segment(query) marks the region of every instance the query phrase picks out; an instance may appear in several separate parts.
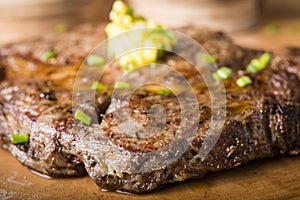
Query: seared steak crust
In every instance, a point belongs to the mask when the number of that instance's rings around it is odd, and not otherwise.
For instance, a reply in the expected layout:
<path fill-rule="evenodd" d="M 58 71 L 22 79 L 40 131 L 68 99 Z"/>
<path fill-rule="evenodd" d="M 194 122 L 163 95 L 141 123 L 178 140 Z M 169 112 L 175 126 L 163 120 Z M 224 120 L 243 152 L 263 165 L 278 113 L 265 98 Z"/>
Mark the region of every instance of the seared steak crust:
<path fill-rule="evenodd" d="M 73 120 L 70 93 L 60 93 L 49 90 L 49 86 L 44 83 L 35 83 L 2 82 L 0 88 L 1 92 L 1 96 L 0 100 L 2 105 L 1 112 L 1 131 L 3 147 L 7 149 L 19 160 L 27 166 L 45 174 L 54 176 L 65 175 L 70 176 L 74 175 L 79 176 L 85 174 L 84 166 L 79 158 L 69 153 L 63 151 L 59 141 L 62 139 L 73 140 L 72 130 L 74 122 Z M 26 133 L 30 134 L 30 140 L 28 144 L 24 144 L 14 145 L 10 143 L 10 138 L 12 133 Z"/>
<path fill-rule="evenodd" d="M 21 44 L 13 44 L 0 48 L 0 94 L 0 112 L 1 116 L 0 131 L 1 138 L 0 142 L 3 147 L 11 152 L 16 158 L 27 166 L 42 173 L 53 176 L 80 176 L 86 174 L 81 158 L 70 151 L 70 142 L 75 140 L 74 128 L 74 121 L 72 113 L 72 91 L 77 72 L 82 61 L 92 48 L 104 39 L 104 34 L 103 27 L 97 27 L 90 25 L 84 25 L 75 30 L 67 33 L 55 35 L 49 35 L 39 40 Z M 23 133 L 30 134 L 30 140 L 28 144 L 24 144 L 15 145 L 11 144 L 11 135 L 14 133 Z M 109 101 L 109 96 L 106 92 L 102 94 L 97 94 L 98 105 L 97 113 L 103 112 Z M 50 50 L 54 50 L 56 54 L 54 58 L 47 60 L 42 60 L 42 54 Z M 88 102 L 83 102 L 86 106 L 88 108 Z"/>
<path fill-rule="evenodd" d="M 191 145 L 180 159 L 159 169 L 154 169 L 150 172 L 140 173 L 133 173 L 129 171 L 117 172 L 109 169 L 113 166 L 126 165 L 127 159 L 114 159 L 113 152 L 117 153 L 113 148 L 109 149 L 105 148 L 88 156 L 82 153 L 87 171 L 99 186 L 116 190 L 124 190 L 137 193 L 146 192 L 166 183 L 200 177 L 209 171 L 217 171 L 229 169 L 254 159 L 275 156 L 281 154 L 298 154 L 300 130 L 300 91 L 298 86 L 300 82 L 295 73 L 290 73 L 290 65 L 283 65 L 284 60 L 276 56 L 268 68 L 252 77 L 254 81 L 253 85 L 242 89 L 235 86 L 233 80 L 225 81 L 227 92 L 227 115 L 225 125 L 217 143 L 209 154 L 201 161 L 200 156 L 200 149 L 209 125 L 209 116 L 210 110 L 209 106 L 200 104 L 201 116 L 207 116 L 200 119 L 198 134 L 192 139 Z M 143 120 L 145 114 L 141 112 L 149 102 L 163 104 L 168 113 L 166 126 L 158 135 L 162 137 L 166 135 L 170 137 L 178 129 L 180 120 L 176 120 L 180 114 L 180 107 L 176 104 L 176 100 L 169 97 L 167 105 L 163 97 L 152 95 L 144 96 L 138 95 L 132 97 L 132 103 L 130 110 L 132 117 L 137 121 Z M 135 146 L 142 153 L 144 149 L 156 151 L 155 144 L 168 137 L 158 140 L 143 141 L 139 139 L 127 136 L 117 128 L 118 125 L 113 112 L 106 115 L 102 122 L 105 137 L 98 136 L 95 140 L 103 140 L 108 137 L 110 142 L 101 145 L 116 145 L 129 152 L 136 152 Z M 138 161 L 143 162 L 142 154 Z M 105 153 L 109 153 L 110 157 L 106 157 Z M 287 89 L 282 92 L 282 88 Z"/>
<path fill-rule="evenodd" d="M 141 137 L 131 137 L 119 129 L 115 114 L 126 109 L 118 99 L 112 99 L 108 109 L 110 93 L 97 94 L 99 100 L 96 113 L 105 115 L 100 125 L 86 126 L 80 123 L 76 126 L 72 114 L 71 91 L 76 73 L 81 61 L 100 39 L 96 39 L 102 30 L 88 27 L 55 38 L 53 36 L 33 43 L 9 46 L 0 50 L 1 61 L 0 86 L 0 126 L 1 144 L 24 164 L 43 173 L 55 176 L 80 176 L 87 172 L 100 187 L 139 193 L 150 191 L 165 183 L 201 177 L 209 171 L 217 171 L 230 169 L 250 160 L 282 154 L 297 154 L 300 146 L 300 75 L 299 49 L 293 48 L 277 56 L 274 55 L 270 66 L 256 74 L 248 74 L 253 80 L 253 84 L 244 88 L 237 87 L 235 81 L 238 76 L 245 74 L 243 70 L 252 58 L 259 56 L 263 52 L 247 49 L 234 45 L 230 39 L 222 33 L 184 27 L 183 31 L 202 44 L 207 51 L 218 59 L 217 66 L 225 65 L 231 68 L 235 75 L 232 79 L 224 81 L 227 94 L 227 108 L 225 124 L 218 141 L 212 150 L 204 159 L 200 159 L 200 150 L 207 132 L 211 115 L 211 109 L 209 93 L 202 80 L 188 62 L 173 55 L 168 56 L 166 63 L 181 73 L 189 82 L 195 90 L 199 103 L 200 116 L 196 137 L 183 138 L 190 141 L 190 145 L 181 157 L 172 163 L 144 172 L 136 172 L 136 168 L 142 163 L 146 165 L 149 158 L 143 153 L 155 151 L 167 145 L 172 141 L 181 123 L 181 109 L 176 97 L 172 95 L 164 96 L 147 92 L 142 89 L 136 92 L 131 98 L 129 109 L 132 118 L 141 124 L 148 125 L 151 121 L 148 116 L 151 105 L 162 104 L 166 111 L 166 122 L 157 135 L 149 139 Z M 30 133 L 30 143 L 23 145 L 11 145 L 10 138 L 12 133 Z M 42 52 L 53 49 L 57 52 L 56 58 L 46 61 L 40 60 Z M 86 113 L 90 109 L 89 102 L 83 102 L 86 106 Z M 179 142 L 169 148 L 177 149 Z M 26 68 L 26 74 L 19 69 Z M 163 157 L 156 162 L 163 161 Z M 188 50 L 193 54 L 193 49 Z"/>

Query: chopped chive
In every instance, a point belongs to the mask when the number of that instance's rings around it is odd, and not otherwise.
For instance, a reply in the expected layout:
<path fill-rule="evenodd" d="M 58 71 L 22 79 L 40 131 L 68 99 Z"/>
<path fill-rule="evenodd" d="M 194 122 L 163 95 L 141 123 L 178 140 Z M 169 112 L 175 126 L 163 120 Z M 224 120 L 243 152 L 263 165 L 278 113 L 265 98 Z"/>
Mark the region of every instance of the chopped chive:
<path fill-rule="evenodd" d="M 232 70 L 224 66 L 222 67 L 216 71 L 213 75 L 213 78 L 216 80 L 224 80 L 232 77 Z"/>
<path fill-rule="evenodd" d="M 224 66 L 220 68 L 217 72 L 219 76 L 223 79 L 227 79 L 231 77 L 232 75 L 232 70 Z"/>
<path fill-rule="evenodd" d="M 50 59 L 55 57 L 56 56 L 56 52 L 54 50 L 51 50 L 44 52 L 41 57 L 41 60 L 46 61 Z"/>
<path fill-rule="evenodd" d="M 255 66 L 256 67 L 260 65 L 260 60 L 256 58 L 254 59 L 252 59 L 250 63 L 251 64 Z"/>
<path fill-rule="evenodd" d="M 249 65 L 247 65 L 246 70 L 248 72 L 255 72 L 259 71 L 263 69 L 270 63 L 271 59 L 271 54 L 267 53 L 263 53 L 259 59 L 252 59 Z"/>
<path fill-rule="evenodd" d="M 103 57 L 92 54 L 93 55 L 89 55 L 87 58 L 87 64 L 90 65 L 101 65 L 105 64 L 106 61 L 105 60 Z"/>
<path fill-rule="evenodd" d="M 90 116 L 89 116 L 83 112 L 81 110 L 77 109 L 75 115 L 75 119 L 78 120 L 87 125 L 90 125 L 91 124 L 91 120 L 92 120 Z"/>
<path fill-rule="evenodd" d="M 167 96 L 172 94 L 172 91 L 170 89 L 162 88 L 164 89 L 160 89 L 158 92 L 159 95 L 166 95 Z"/>
<path fill-rule="evenodd" d="M 267 53 L 263 53 L 265 54 L 262 54 L 260 58 L 260 62 L 264 65 L 264 67 L 268 65 L 270 63 L 271 59 L 271 54 Z"/>
<path fill-rule="evenodd" d="M 129 83 L 118 81 L 115 83 L 115 89 L 131 89 L 132 87 L 133 86 Z"/>
<path fill-rule="evenodd" d="M 252 64 L 250 64 L 246 66 L 246 71 L 249 72 L 253 73 L 258 71 L 257 67 Z"/>
<path fill-rule="evenodd" d="M 217 62 L 217 58 L 211 55 L 203 54 L 201 54 L 201 60 L 206 63 L 211 63 L 209 64 L 216 63 Z"/>
<path fill-rule="evenodd" d="M 92 89 L 97 91 L 101 91 L 105 90 L 106 87 L 104 87 L 106 86 L 96 81 L 92 84 L 91 89 L 92 87 Z"/>
<path fill-rule="evenodd" d="M 265 29 L 268 34 L 271 35 L 275 35 L 279 33 L 281 28 L 280 27 L 278 24 L 268 24 Z"/>
<path fill-rule="evenodd" d="M 134 16 L 134 9 L 131 7 L 127 7 L 127 11 L 126 14 L 132 17 Z"/>
<path fill-rule="evenodd" d="M 248 76 L 243 76 L 239 78 L 239 80 L 238 78 L 236 82 L 239 87 L 244 87 L 248 85 L 252 84 L 252 81 L 250 77 Z"/>
<path fill-rule="evenodd" d="M 12 134 L 11 140 L 12 142 L 12 144 L 17 144 L 28 143 L 29 139 L 29 134 Z"/>
<path fill-rule="evenodd" d="M 66 32 L 67 29 L 65 24 L 61 23 L 60 23 L 55 26 L 55 30 L 57 33 L 61 33 Z"/>
<path fill-rule="evenodd" d="M 223 80 L 222 79 L 217 72 L 214 72 L 213 75 L 213 79 L 217 81 Z"/>

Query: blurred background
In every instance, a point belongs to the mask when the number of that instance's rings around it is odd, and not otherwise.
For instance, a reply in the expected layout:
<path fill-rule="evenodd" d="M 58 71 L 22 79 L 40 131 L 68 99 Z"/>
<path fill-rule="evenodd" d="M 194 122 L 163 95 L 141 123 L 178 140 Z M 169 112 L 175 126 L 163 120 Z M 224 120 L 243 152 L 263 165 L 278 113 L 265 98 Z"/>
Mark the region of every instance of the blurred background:
<path fill-rule="evenodd" d="M 273 48 L 277 46 L 288 45 L 300 45 L 300 5 L 299 0 L 225 0 L 125 0 L 129 5 L 135 9 L 136 13 L 143 15 L 167 26 L 171 28 L 193 24 L 226 31 L 239 43 L 245 44 L 252 47 L 257 45 L 269 47 L 269 43 L 276 40 L 276 45 L 272 44 Z M 108 14 L 114 0 L 0 0 L 0 44 L 31 40 L 42 36 L 50 32 L 60 32 L 82 23 L 88 22 L 97 24 L 108 22 Z"/>

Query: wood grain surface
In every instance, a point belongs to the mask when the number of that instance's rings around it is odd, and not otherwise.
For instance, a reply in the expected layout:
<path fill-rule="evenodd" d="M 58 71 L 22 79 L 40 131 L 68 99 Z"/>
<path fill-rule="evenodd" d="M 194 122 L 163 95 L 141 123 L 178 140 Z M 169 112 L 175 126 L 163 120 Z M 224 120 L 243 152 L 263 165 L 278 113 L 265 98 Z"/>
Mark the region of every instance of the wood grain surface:
<path fill-rule="evenodd" d="M 0 152 L 0 161 L 1 165 L 0 174 L 0 199 L 30 199 L 34 200 L 43 199 L 64 199 L 68 200 L 75 199 L 115 199 L 134 200 L 143 199 L 148 200 L 152 199 L 156 200 L 167 199 L 173 200 L 182 199 L 204 199 L 208 200 L 213 199 L 299 199 L 300 195 L 300 158 L 295 157 L 291 158 L 284 158 L 284 157 L 254 161 L 232 170 L 224 172 L 207 174 L 203 179 L 191 180 L 180 183 L 170 184 L 159 190 L 144 195 L 124 194 L 113 192 L 106 192 L 97 187 L 89 177 L 75 178 L 47 179 L 34 174 L 27 168 L 22 165 L 8 153 L 1 149 Z"/>

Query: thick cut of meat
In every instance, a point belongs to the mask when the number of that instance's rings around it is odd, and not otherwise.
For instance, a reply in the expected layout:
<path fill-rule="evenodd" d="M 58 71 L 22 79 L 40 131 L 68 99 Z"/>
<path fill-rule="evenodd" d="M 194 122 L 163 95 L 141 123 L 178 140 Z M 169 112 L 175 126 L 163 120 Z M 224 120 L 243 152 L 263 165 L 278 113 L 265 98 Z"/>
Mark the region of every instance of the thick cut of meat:
<path fill-rule="evenodd" d="M 110 99 L 110 92 L 97 94 L 98 103 L 96 112 L 105 114 L 100 125 L 96 123 L 89 127 L 80 123 L 76 126 L 72 114 L 71 94 L 76 72 L 83 58 L 103 36 L 102 29 L 83 26 L 77 30 L 57 37 L 50 36 L 36 42 L 9 46 L 0 50 L 1 61 L 0 86 L 0 124 L 1 144 L 24 164 L 43 173 L 55 176 L 83 175 L 86 170 L 99 186 L 112 189 L 140 193 L 152 190 L 163 184 L 193 178 L 199 178 L 209 171 L 217 171 L 229 169 L 254 159 L 275 156 L 279 154 L 297 154 L 300 146 L 300 123 L 299 54 L 293 49 L 273 57 L 271 66 L 255 74 L 248 74 L 253 80 L 253 84 L 244 88 L 237 87 L 235 83 L 236 78 L 244 74 L 242 70 L 251 59 L 260 55 L 262 51 L 250 50 L 237 46 L 223 33 L 197 29 L 193 27 L 181 29 L 202 44 L 207 51 L 218 59 L 217 67 L 225 65 L 233 70 L 234 78 L 224 81 L 227 95 L 227 107 L 225 124 L 218 141 L 212 150 L 205 158 L 201 160 L 200 151 L 208 129 L 212 111 L 209 92 L 202 79 L 188 62 L 175 55 L 168 55 L 165 62 L 186 78 L 195 91 L 198 100 L 199 116 L 196 135 L 183 137 L 181 141 L 189 141 L 189 146 L 178 159 L 155 168 L 149 166 L 149 159 L 158 164 L 164 162 L 164 158 L 172 155 L 171 151 L 181 148 L 181 142 L 170 145 L 170 152 L 152 157 L 146 153 L 157 151 L 171 143 L 183 122 L 188 124 L 191 118 L 182 117 L 180 104 L 175 95 L 160 95 L 152 93 L 141 88 L 130 97 L 129 110 L 116 98 Z M 128 111 L 133 120 L 146 128 L 150 124 L 159 133 L 146 138 L 152 130 L 141 132 L 137 130 L 130 131 L 135 135 L 129 135 L 120 129 L 116 115 Z M 30 142 L 25 145 L 12 145 L 10 139 L 12 133 L 30 133 Z M 52 49 L 57 52 L 57 57 L 46 62 L 40 59 L 43 52 Z M 159 104 L 164 107 L 165 112 L 151 115 L 153 106 Z M 88 114 L 91 108 L 90 102 L 82 102 L 81 108 Z M 109 73 L 105 79 L 111 84 L 117 75 Z M 155 119 L 161 118 L 165 114 L 165 124 L 156 123 Z M 196 54 L 192 48 L 183 47 L 191 54 Z M 187 91 L 184 101 L 189 102 L 189 95 Z M 176 77 L 172 77 L 168 82 L 176 81 Z M 148 170 L 144 171 L 140 166 L 144 166 Z"/>
<path fill-rule="evenodd" d="M 92 48 L 105 38 L 102 26 L 83 25 L 75 30 L 67 33 L 56 35 L 49 35 L 39 40 L 27 43 L 9 45 L 0 49 L 1 64 L 0 67 L 0 80 L 3 81 L 0 87 L 1 117 L 0 130 L 2 146 L 7 149 L 24 164 L 40 172 L 53 176 L 68 176 L 73 175 L 77 176 L 85 173 L 81 159 L 75 156 L 76 153 L 69 153 L 69 139 L 75 138 L 72 128 L 74 121 L 71 114 L 71 94 L 77 71 L 84 58 Z M 236 54 L 239 60 L 241 56 L 242 49 L 233 45 L 228 37 L 221 33 L 215 33 L 210 31 L 203 30 L 195 33 L 195 38 L 202 42 L 207 40 L 207 47 L 211 47 L 212 51 L 221 48 L 230 50 L 232 46 L 236 48 Z M 12 133 L 30 133 L 30 141 L 28 145 L 14 145 L 10 143 L 10 138 Z M 109 94 L 99 94 L 98 99 L 99 107 L 105 108 L 109 102 Z M 43 53 L 50 50 L 54 50 L 56 54 L 55 58 L 45 61 L 41 59 Z M 223 53 L 216 53 L 219 58 L 224 63 L 232 61 L 229 54 L 224 55 L 225 50 Z M 103 79 L 108 82 L 113 80 L 113 74 L 107 74 Z M 181 63 L 173 66 L 179 68 L 184 67 L 185 63 Z M 186 73 L 192 74 L 190 70 L 185 69 Z M 210 43 L 211 42 L 218 46 L 213 47 Z M 63 141 L 66 144 L 64 149 Z M 195 30 L 193 28 L 185 30 Z"/>
<path fill-rule="evenodd" d="M 72 140 L 72 132 L 73 122 L 72 109 L 70 100 L 72 99 L 69 93 L 57 92 L 51 91 L 45 83 L 28 83 L 8 82 L 1 83 L 1 132 L 3 147 L 7 149 L 19 160 L 27 166 L 45 174 L 54 176 L 63 175 L 82 175 L 86 173 L 80 159 L 69 153 L 63 152 L 58 140 L 65 139 Z M 28 144 L 24 144 L 14 145 L 10 143 L 10 138 L 12 133 L 26 133 L 30 134 L 30 140 Z"/>
<path fill-rule="evenodd" d="M 76 140 L 73 132 L 74 122 L 72 111 L 72 91 L 77 71 L 84 58 L 92 48 L 104 39 L 104 32 L 102 27 L 97 27 L 90 25 L 83 25 L 74 31 L 57 35 L 50 35 L 37 41 L 14 45 L 9 45 L 0 49 L 0 82 L 0 116 L 1 120 L 0 125 L 0 132 L 1 138 L 0 142 L 4 148 L 9 150 L 18 160 L 33 169 L 48 175 L 55 176 L 80 176 L 86 174 L 82 160 L 76 155 L 70 152 L 70 141 Z M 28 144 L 22 145 L 15 145 L 11 144 L 11 135 L 14 133 L 25 133 L 30 134 L 30 140 Z M 105 108 L 109 103 L 109 93 L 97 93 L 97 113 L 105 112 Z M 46 61 L 41 59 L 43 53 L 53 49 L 56 53 L 56 57 Z M 85 106 L 84 110 L 88 110 L 88 102 L 82 102 Z M 109 73 L 107 79 L 111 76 Z"/>
<path fill-rule="evenodd" d="M 101 123 L 102 129 L 95 134 L 91 133 L 86 139 L 88 143 L 78 145 L 78 150 L 82 149 L 81 155 L 83 156 L 87 171 L 99 186 L 116 190 L 123 190 L 137 193 L 150 191 L 163 184 L 193 178 L 201 177 L 209 171 L 217 171 L 229 169 L 254 159 L 275 156 L 281 154 L 297 154 L 300 143 L 300 91 L 299 87 L 300 81 L 297 76 L 299 65 L 296 73 L 290 73 L 290 65 L 282 65 L 283 60 L 276 56 L 268 68 L 252 77 L 254 84 L 244 88 L 240 88 L 235 85 L 234 79 L 225 81 L 227 92 L 227 110 L 225 126 L 217 143 L 212 150 L 204 159 L 200 159 L 200 149 L 203 143 L 209 124 L 210 110 L 209 103 L 205 101 L 199 104 L 200 116 L 198 132 L 195 137 L 185 139 L 191 142 L 190 146 L 179 159 L 167 165 L 163 165 L 159 168 L 154 168 L 149 171 L 139 172 L 137 167 L 144 166 L 153 158 L 143 153 L 151 151 L 156 152 L 158 147 L 162 147 L 174 139 L 174 133 L 180 128 L 180 106 L 175 98 L 148 94 L 136 94 L 131 97 L 130 112 L 132 118 L 142 124 L 148 124 L 147 112 L 152 105 L 158 104 L 163 105 L 167 113 L 165 126 L 151 140 L 142 138 L 130 136 L 119 128 L 120 121 L 116 120 L 116 111 L 123 112 L 128 111 L 112 103 L 112 113 L 108 113 Z M 155 159 L 157 163 L 162 162 L 172 152 L 168 152 Z M 203 99 L 209 93 L 202 92 L 197 95 Z M 180 148 L 180 144 L 176 143 L 172 148 Z M 120 102 L 113 99 L 112 102 Z"/>
<path fill-rule="evenodd" d="M 75 140 L 74 125 L 74 119 L 72 113 L 72 93 L 69 91 L 54 90 L 49 83 L 43 81 L 37 82 L 23 82 L 5 81 L 0 84 L 0 103 L 1 101 L 0 116 L 1 121 L 0 128 L 1 142 L 4 148 L 9 150 L 15 157 L 27 166 L 42 173 L 53 176 L 80 176 L 86 174 L 82 161 L 78 156 L 71 152 L 71 142 Z M 21 144 L 15 145 L 11 144 L 10 140 L 12 133 L 25 133 L 30 134 L 30 140 L 28 144 Z M 97 112 L 100 113 L 104 111 L 109 102 L 109 95 L 104 94 L 97 94 L 98 99 L 101 99 L 97 107 Z M 83 111 L 88 112 L 88 102 L 85 102 Z"/>

